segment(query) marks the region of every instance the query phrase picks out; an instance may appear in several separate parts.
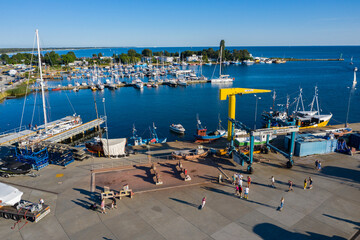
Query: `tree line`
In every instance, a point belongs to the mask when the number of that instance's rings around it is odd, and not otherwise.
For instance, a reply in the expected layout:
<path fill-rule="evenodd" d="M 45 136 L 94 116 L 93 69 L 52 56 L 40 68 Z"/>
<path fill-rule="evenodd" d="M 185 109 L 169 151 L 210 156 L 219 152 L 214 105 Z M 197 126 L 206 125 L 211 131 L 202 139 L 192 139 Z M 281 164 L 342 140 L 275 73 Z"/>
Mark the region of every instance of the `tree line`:
<path fill-rule="evenodd" d="M 245 49 L 237 49 L 229 50 L 225 48 L 225 41 L 221 39 L 219 51 L 212 48 L 205 49 L 198 51 L 187 50 L 180 53 L 180 60 L 187 60 L 185 58 L 193 55 L 202 56 L 202 61 L 205 62 L 216 59 L 220 56 L 220 48 L 222 51 L 222 59 L 224 60 L 231 61 L 251 59 L 251 54 Z M 114 63 L 123 63 L 127 64 L 140 62 L 143 57 L 149 57 L 153 63 L 157 61 L 155 57 L 163 56 L 172 57 L 179 57 L 179 52 L 158 51 L 154 52 L 150 49 L 143 49 L 141 53 L 139 53 L 134 49 L 129 49 L 127 53 L 115 54 L 112 56 Z M 60 55 L 54 51 L 51 51 L 42 56 L 42 61 L 47 65 L 54 66 L 63 65 L 61 64 L 67 65 L 78 59 L 73 51 L 71 51 L 66 54 Z M 6 64 L 37 64 L 37 55 L 32 56 L 30 53 L 19 53 L 15 54 L 10 57 L 4 53 L 0 57 L 0 61 Z M 91 65 L 96 63 L 101 64 L 109 64 L 112 60 L 107 58 L 101 58 L 103 57 L 102 53 L 95 54 L 94 52 L 91 58 L 87 58 L 87 59 Z"/>

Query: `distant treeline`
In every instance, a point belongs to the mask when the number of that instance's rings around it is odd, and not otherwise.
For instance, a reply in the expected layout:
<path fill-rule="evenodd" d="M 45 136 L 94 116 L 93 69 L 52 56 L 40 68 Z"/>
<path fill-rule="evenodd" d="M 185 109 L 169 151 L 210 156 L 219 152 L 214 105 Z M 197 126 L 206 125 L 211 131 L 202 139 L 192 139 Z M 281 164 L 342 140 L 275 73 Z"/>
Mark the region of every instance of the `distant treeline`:
<path fill-rule="evenodd" d="M 45 55 L 41 55 L 42 62 L 43 62 L 47 65 L 53 66 L 57 66 L 63 64 L 67 65 L 68 64 L 75 61 L 77 59 L 74 52 L 71 51 L 66 54 L 60 55 L 53 51 L 45 53 Z M 6 54 L 1 54 L 0 59 L 0 61 L 4 64 L 24 64 L 28 65 L 30 64 L 37 65 L 38 63 L 38 55 L 33 55 L 30 53 L 18 53 L 11 56 L 11 57 Z"/>
<path fill-rule="evenodd" d="M 115 54 L 112 55 L 114 63 L 123 63 L 127 64 L 140 62 L 143 57 L 148 57 L 152 63 L 157 61 L 156 57 L 164 56 L 171 57 L 179 57 L 179 52 L 175 52 L 171 53 L 167 51 L 161 51 L 153 52 L 149 49 L 143 49 L 141 53 L 137 53 L 135 49 L 129 49 L 127 53 Z M 42 55 L 42 61 L 47 65 L 54 66 L 63 65 L 61 64 L 67 65 L 78 59 L 74 52 L 70 51 L 66 54 L 60 55 L 53 50 Z M 180 53 L 180 61 L 186 61 L 186 58 L 193 55 L 202 56 L 202 62 L 215 61 L 220 57 L 220 50 L 214 50 L 213 47 L 199 51 L 195 51 L 187 50 Z M 22 64 L 20 63 L 30 64 L 32 58 L 32 64 L 37 64 L 37 55 L 32 56 L 30 53 L 19 53 L 9 56 L 5 53 L 0 55 L 0 60 L 5 64 Z M 224 60 L 231 61 L 251 59 L 251 54 L 245 49 L 240 50 L 236 49 L 230 51 L 225 48 L 225 41 L 221 39 L 220 46 L 222 50 L 222 59 Z M 91 64 L 109 64 L 112 60 L 109 58 L 103 58 L 103 54 L 101 52 L 97 54 L 94 53 L 91 58 L 84 58 Z"/>
<path fill-rule="evenodd" d="M 5 53 L 25 52 L 29 52 L 34 50 L 31 48 L 0 48 L 0 54 Z M 80 49 L 92 49 L 96 47 L 76 47 L 72 48 L 66 47 L 55 47 L 51 48 L 43 48 L 41 49 L 46 51 L 49 50 L 58 50 L 75 49 L 73 50 Z M 36 49 L 35 50 L 36 52 Z"/>

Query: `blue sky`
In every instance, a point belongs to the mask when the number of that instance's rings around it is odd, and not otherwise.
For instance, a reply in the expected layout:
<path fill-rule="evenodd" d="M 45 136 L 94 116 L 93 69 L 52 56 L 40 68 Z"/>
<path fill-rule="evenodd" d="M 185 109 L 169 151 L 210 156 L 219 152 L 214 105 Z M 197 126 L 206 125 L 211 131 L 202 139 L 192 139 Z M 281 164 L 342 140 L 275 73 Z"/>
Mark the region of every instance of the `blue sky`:
<path fill-rule="evenodd" d="M 318 1 L 314 0 L 245 0 L 226 1 L 200 0 L 163 1 L 157 0 L 105 0 L 97 1 L 89 0 L 85 1 L 81 0 L 36 0 L 32 1 L 18 0 L 0 0 L 0 47 L 32 47 L 35 29 L 39 29 L 42 47 L 105 46 L 217 46 L 221 39 L 225 39 L 227 46 L 287 46 L 310 45 L 360 45 L 360 0 L 337 1 L 331 0 Z"/>

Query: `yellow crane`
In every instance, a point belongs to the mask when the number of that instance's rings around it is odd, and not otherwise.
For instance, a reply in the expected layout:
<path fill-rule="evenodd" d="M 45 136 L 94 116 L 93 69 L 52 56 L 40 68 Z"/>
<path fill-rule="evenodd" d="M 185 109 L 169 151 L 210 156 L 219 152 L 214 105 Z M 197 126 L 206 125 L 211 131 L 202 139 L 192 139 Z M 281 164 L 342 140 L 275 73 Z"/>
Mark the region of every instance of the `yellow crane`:
<path fill-rule="evenodd" d="M 251 94 L 262 93 L 271 92 L 271 90 L 258 89 L 244 88 L 222 88 L 224 89 L 220 89 L 220 100 L 226 100 L 228 96 L 229 98 L 228 113 L 228 118 L 233 119 L 235 119 L 235 111 L 236 99 L 236 95 Z M 232 122 L 228 120 L 228 140 L 230 141 L 232 138 Z"/>

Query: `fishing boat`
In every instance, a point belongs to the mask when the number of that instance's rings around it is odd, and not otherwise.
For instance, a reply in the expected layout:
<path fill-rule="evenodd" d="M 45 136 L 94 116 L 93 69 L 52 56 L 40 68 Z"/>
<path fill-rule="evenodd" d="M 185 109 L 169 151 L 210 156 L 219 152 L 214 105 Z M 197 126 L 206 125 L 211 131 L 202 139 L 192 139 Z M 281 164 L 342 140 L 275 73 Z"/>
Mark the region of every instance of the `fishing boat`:
<path fill-rule="evenodd" d="M 172 155 L 173 159 L 180 159 L 191 160 L 195 160 L 199 158 L 203 158 L 206 157 L 209 151 L 209 150 L 203 148 L 203 146 L 198 146 L 197 148 L 189 150 L 181 150 L 172 152 Z"/>
<path fill-rule="evenodd" d="M 225 132 L 221 132 L 217 130 L 210 132 L 208 132 L 206 127 L 203 127 L 200 120 L 198 118 L 197 120 L 197 132 L 195 135 L 196 141 L 204 141 L 209 142 L 214 141 L 224 136 L 225 134 Z"/>
<path fill-rule="evenodd" d="M 131 146 L 145 145 L 149 144 L 164 143 L 167 141 L 167 138 L 158 138 L 158 136 L 156 130 L 156 129 L 154 122 L 152 127 L 149 127 L 150 131 L 150 138 L 146 139 L 144 139 L 136 134 L 137 131 L 134 125 L 133 128 L 133 136 L 131 137 L 128 145 Z"/>
<path fill-rule="evenodd" d="M 222 63 L 221 64 L 222 60 L 222 46 L 220 49 L 220 60 L 219 69 L 220 67 L 219 72 L 219 78 L 211 79 L 211 83 L 232 83 L 234 80 L 234 78 L 230 78 L 229 75 L 223 75 L 221 74 L 222 66 L 221 67 Z"/>
<path fill-rule="evenodd" d="M 184 134 L 185 132 L 185 128 L 180 124 L 171 124 L 170 126 L 170 130 L 177 133 Z"/>
<path fill-rule="evenodd" d="M 281 109 L 277 111 L 264 112 L 262 115 L 264 120 L 266 124 L 270 124 L 271 127 L 288 126 L 292 124 L 295 121 L 298 126 L 302 129 L 320 127 L 325 127 L 329 122 L 333 115 L 331 114 L 320 114 L 320 109 L 318 101 L 318 90 L 315 86 L 315 94 L 312 101 L 310 105 L 310 110 L 308 111 L 305 110 L 303 101 L 302 92 L 300 88 L 299 95 L 296 99 L 296 105 L 295 110 L 292 115 L 289 116 L 288 111 L 289 113 L 289 98 L 287 98 L 286 109 Z M 275 102 L 275 93 L 272 100 Z M 302 110 L 298 110 L 300 106 L 301 104 Z M 315 103 L 317 109 L 314 108 Z M 274 108 L 274 102 L 273 104 L 273 110 Z"/>

